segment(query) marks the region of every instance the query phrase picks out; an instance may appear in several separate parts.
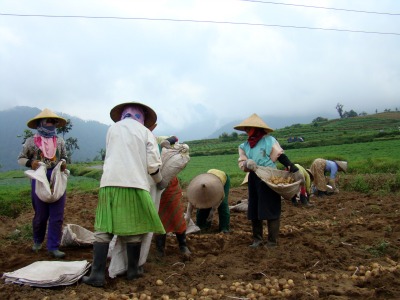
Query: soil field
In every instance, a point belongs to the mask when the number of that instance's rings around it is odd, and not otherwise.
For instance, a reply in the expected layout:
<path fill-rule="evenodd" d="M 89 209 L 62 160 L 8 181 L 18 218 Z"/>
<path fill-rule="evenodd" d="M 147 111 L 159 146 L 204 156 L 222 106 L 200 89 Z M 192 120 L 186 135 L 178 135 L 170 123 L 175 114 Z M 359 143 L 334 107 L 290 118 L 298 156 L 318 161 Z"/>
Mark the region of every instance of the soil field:
<path fill-rule="evenodd" d="M 313 208 L 294 207 L 290 202 L 284 199 L 278 248 L 248 248 L 252 240 L 251 225 L 244 212 L 231 212 L 231 234 L 221 234 L 217 232 L 217 217 L 214 218 L 213 231 L 188 235 L 188 245 L 192 253 L 189 261 L 180 256 L 175 237 L 167 236 L 166 256 L 161 260 L 157 259 L 153 242 L 145 268 L 144 277 L 129 282 L 122 276 L 112 279 L 107 277 L 105 288 L 97 288 L 79 283 L 65 287 L 47 288 L 36 288 L 0 282 L 0 299 L 183 299 L 371 299 L 400 299 L 400 203 L 398 197 L 375 196 L 346 192 L 321 199 L 312 197 Z M 37 253 L 31 252 L 32 243 L 28 240 L 10 238 L 15 229 L 31 222 L 32 216 L 31 210 L 15 219 L 1 218 L 0 223 L 0 272 L 10 272 L 40 260 L 51 260 L 44 249 Z M 97 200 L 96 195 L 70 194 L 67 198 L 65 223 L 77 224 L 93 231 L 94 213 Z M 92 247 L 62 248 L 67 254 L 66 260 L 92 260 Z M 247 198 L 247 187 L 231 188 L 229 201 L 232 206 Z"/>

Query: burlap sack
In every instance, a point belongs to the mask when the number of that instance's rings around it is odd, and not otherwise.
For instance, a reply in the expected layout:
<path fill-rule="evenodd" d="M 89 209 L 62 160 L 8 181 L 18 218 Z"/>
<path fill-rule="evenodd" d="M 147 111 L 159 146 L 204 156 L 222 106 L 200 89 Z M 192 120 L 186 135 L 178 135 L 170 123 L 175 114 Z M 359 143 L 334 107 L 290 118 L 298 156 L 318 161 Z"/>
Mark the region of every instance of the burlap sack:
<path fill-rule="evenodd" d="M 94 240 L 94 233 L 88 230 L 81 226 L 73 224 L 67 224 L 63 229 L 63 231 L 61 241 L 61 246 L 87 246 L 93 244 Z"/>
<path fill-rule="evenodd" d="M 294 179 L 293 173 L 286 171 L 275 169 L 268 167 L 258 166 L 256 172 L 257 176 L 262 180 L 273 190 L 279 194 L 285 199 L 289 200 L 295 195 L 299 192 L 300 188 L 301 180 L 295 182 L 290 184 L 281 184 L 277 185 L 270 182 L 269 180 L 271 176 L 276 176 L 286 178 L 291 177 Z"/>
<path fill-rule="evenodd" d="M 163 178 L 169 181 L 176 176 L 179 172 L 185 168 L 190 159 L 189 152 L 189 146 L 186 144 L 182 144 L 176 143 L 170 148 L 163 148 L 161 154 L 162 163 L 161 172 Z"/>

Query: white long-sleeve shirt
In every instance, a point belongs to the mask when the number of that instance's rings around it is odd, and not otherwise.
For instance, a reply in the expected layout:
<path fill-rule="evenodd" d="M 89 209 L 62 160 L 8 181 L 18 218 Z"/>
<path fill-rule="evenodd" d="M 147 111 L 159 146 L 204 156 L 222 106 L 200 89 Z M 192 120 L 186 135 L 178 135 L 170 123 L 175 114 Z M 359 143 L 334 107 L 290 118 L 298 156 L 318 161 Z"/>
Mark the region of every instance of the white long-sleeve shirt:
<path fill-rule="evenodd" d="M 138 122 L 130 118 L 126 118 L 113 124 L 109 129 L 107 133 L 106 144 L 106 155 L 103 168 L 103 173 L 100 183 L 100 187 L 111 186 L 137 188 L 150 191 L 149 174 L 155 173 L 161 166 L 162 163 L 158 146 L 156 139 L 151 131 Z"/>

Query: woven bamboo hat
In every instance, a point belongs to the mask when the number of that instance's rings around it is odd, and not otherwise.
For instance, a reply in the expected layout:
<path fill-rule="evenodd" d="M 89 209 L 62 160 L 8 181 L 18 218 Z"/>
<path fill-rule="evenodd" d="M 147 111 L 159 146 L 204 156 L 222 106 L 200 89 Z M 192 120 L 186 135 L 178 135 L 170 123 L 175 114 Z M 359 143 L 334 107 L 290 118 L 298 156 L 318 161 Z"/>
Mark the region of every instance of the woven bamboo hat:
<path fill-rule="evenodd" d="M 347 167 L 348 163 L 345 161 L 337 161 L 335 160 L 336 163 L 341 171 L 345 172 L 347 171 Z"/>
<path fill-rule="evenodd" d="M 216 175 L 209 173 L 204 173 L 194 177 L 188 185 L 186 194 L 189 202 L 195 207 L 200 209 L 205 208 L 210 208 L 220 204 L 225 196 L 224 191 L 223 185 L 220 179 Z"/>
<path fill-rule="evenodd" d="M 115 106 L 115 107 L 111 109 L 110 114 L 111 119 L 115 122 L 117 122 L 121 120 L 121 115 L 123 111 L 126 106 L 135 105 L 141 106 L 143 110 L 145 115 L 144 118 L 144 124 L 147 128 L 151 128 L 156 122 L 157 120 L 157 116 L 154 110 L 148 106 L 144 104 L 137 102 L 127 102 Z"/>
<path fill-rule="evenodd" d="M 246 127 L 251 127 L 262 128 L 267 133 L 273 132 L 273 129 L 268 126 L 258 115 L 254 113 L 248 118 L 243 121 L 238 125 L 233 128 L 244 132 Z"/>
<path fill-rule="evenodd" d="M 48 118 L 57 119 L 58 121 L 55 126 L 57 127 L 61 127 L 65 126 L 67 122 L 66 119 L 63 118 L 59 116 L 50 110 L 46 108 L 39 113 L 39 114 L 27 122 L 27 125 L 29 128 L 36 129 L 38 125 L 38 123 L 37 121 L 41 119 Z"/>

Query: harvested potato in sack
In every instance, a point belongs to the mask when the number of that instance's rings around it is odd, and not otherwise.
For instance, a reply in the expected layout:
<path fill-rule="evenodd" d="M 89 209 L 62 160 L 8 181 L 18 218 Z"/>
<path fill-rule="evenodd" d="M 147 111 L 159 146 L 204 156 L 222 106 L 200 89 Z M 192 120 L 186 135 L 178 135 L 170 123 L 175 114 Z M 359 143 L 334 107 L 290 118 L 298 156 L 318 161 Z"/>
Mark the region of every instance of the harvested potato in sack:
<path fill-rule="evenodd" d="M 190 159 L 189 152 L 189 146 L 186 144 L 182 144 L 176 143 L 170 148 L 162 148 L 161 157 L 162 161 L 161 172 L 163 179 L 165 179 L 169 182 L 173 178 L 182 170 L 185 168 Z"/>
<path fill-rule="evenodd" d="M 270 167 L 258 166 L 256 172 L 257 176 L 262 180 L 273 190 L 279 194 L 285 199 L 289 200 L 298 193 L 300 188 L 301 180 L 295 181 L 293 173 L 286 171 L 275 169 Z"/>

